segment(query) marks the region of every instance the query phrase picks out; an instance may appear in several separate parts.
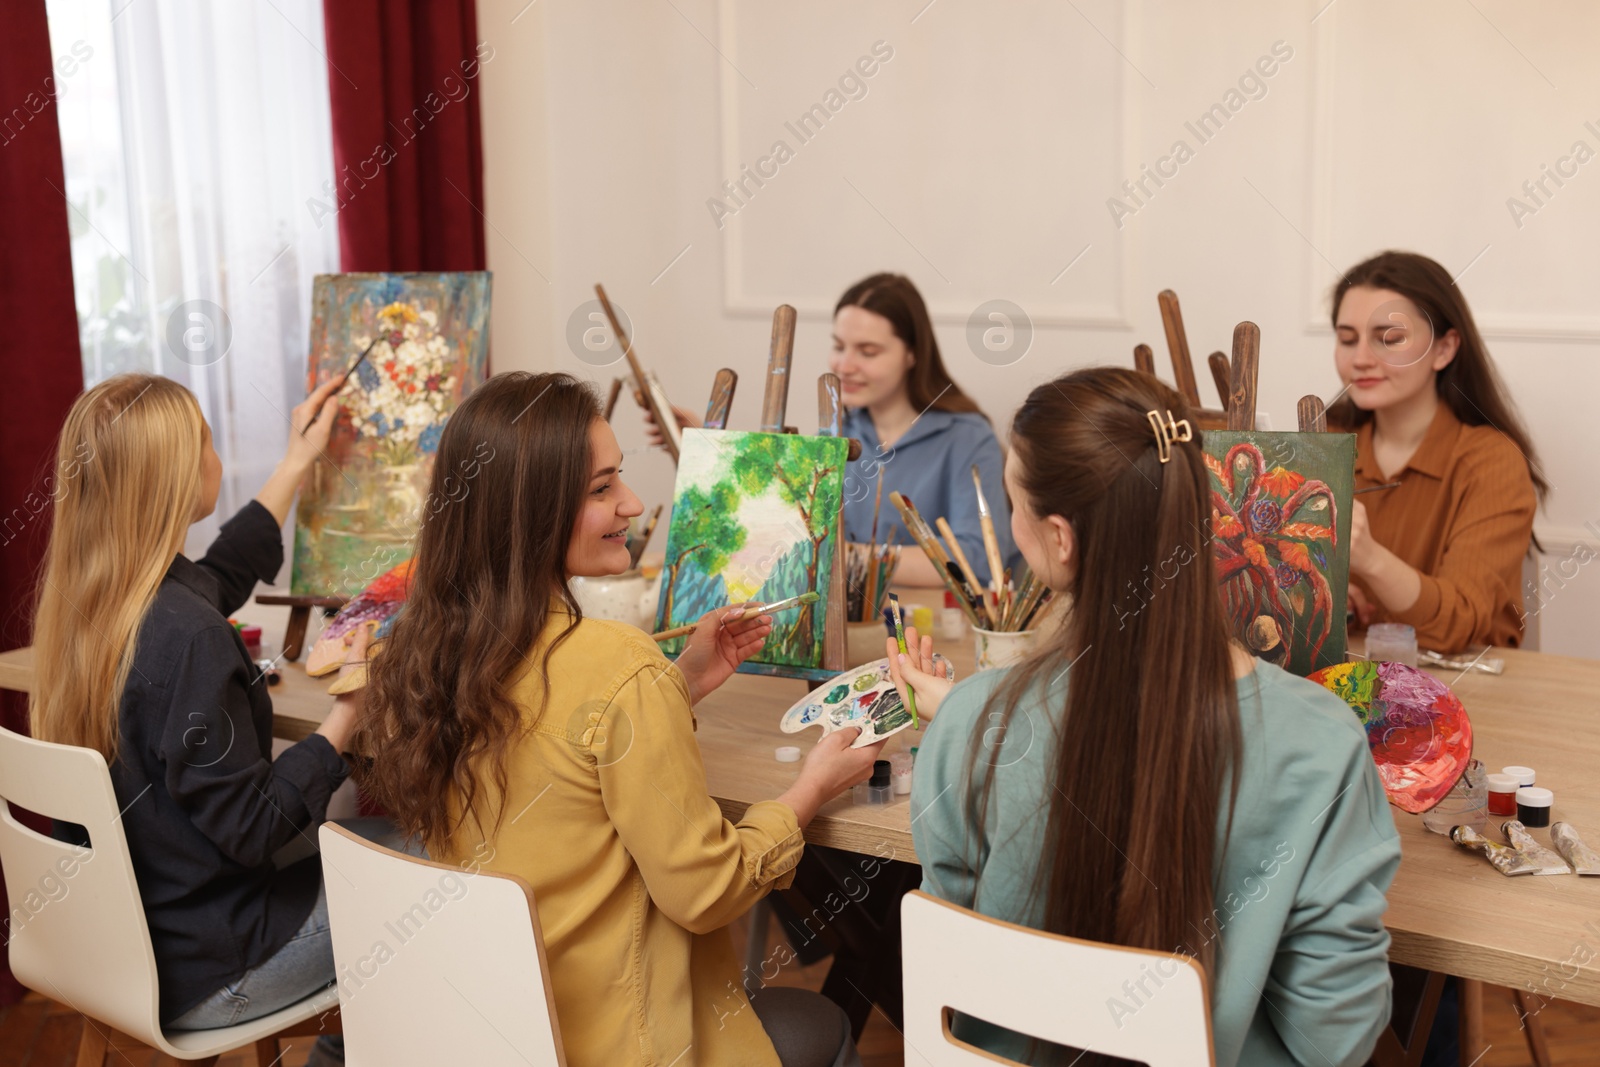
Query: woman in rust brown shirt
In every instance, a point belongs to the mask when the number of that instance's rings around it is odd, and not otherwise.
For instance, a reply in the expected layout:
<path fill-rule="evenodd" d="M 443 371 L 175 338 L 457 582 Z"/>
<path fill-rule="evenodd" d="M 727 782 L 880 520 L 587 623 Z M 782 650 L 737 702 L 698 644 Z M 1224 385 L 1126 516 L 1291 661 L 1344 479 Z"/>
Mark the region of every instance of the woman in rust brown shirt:
<path fill-rule="evenodd" d="M 1535 509 L 1548 490 L 1528 436 L 1501 383 L 1462 295 L 1443 266 L 1418 254 L 1389 251 L 1359 264 L 1342 278 L 1334 292 L 1335 359 L 1346 393 L 1330 411 L 1330 423 L 1358 434 L 1355 489 L 1398 484 L 1355 501 L 1351 532 L 1351 601 L 1362 627 L 1381 620 L 1408 623 L 1416 629 L 1419 647 L 1449 653 L 1477 644 L 1517 646 L 1523 635 L 1522 567 L 1530 547 Z"/>

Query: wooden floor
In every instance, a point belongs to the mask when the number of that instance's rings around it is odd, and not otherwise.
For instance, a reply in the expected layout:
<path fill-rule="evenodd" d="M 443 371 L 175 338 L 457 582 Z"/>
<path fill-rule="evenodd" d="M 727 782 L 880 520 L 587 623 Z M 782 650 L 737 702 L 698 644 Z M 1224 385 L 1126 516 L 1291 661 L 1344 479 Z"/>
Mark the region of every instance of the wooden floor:
<path fill-rule="evenodd" d="M 69 1008 L 32 993 L 22 1003 L 0 1008 L 0 1067 L 73 1067 L 84 1019 Z M 1540 1012 L 1555 1067 L 1600 1064 L 1600 1009 L 1553 1000 Z M 1477 1063 L 1460 1067 L 1531 1067 L 1531 1060 L 1509 994 L 1488 989 L 1485 996 L 1486 1036 L 1491 1048 Z M 859 1046 L 864 1067 L 904 1067 L 901 1036 L 881 1013 L 874 1013 Z M 154 1067 L 156 1053 L 141 1045 L 125 1045 L 108 1059 L 108 1067 Z M 819 988 L 827 966 L 827 960 L 810 968 L 789 968 L 774 984 Z M 302 1067 L 310 1049 L 310 1039 L 295 1038 L 276 1067 Z M 247 1051 L 223 1057 L 217 1067 L 254 1067 L 253 1056 Z"/>

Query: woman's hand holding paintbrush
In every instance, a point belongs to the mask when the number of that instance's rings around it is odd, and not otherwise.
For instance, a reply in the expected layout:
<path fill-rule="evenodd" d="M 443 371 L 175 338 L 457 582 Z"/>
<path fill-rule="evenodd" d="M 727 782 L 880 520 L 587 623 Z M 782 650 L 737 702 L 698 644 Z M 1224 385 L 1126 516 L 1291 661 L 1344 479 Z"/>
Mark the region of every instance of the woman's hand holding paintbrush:
<path fill-rule="evenodd" d="M 691 636 L 676 662 L 688 685 L 692 705 L 724 683 L 746 659 L 758 652 L 773 627 L 772 615 L 759 611 L 760 605 L 738 605 L 713 610 L 703 615 L 690 629 Z"/>
<path fill-rule="evenodd" d="M 886 650 L 891 679 L 895 682 L 908 706 L 914 698 L 920 721 L 924 724 L 933 720 L 941 703 L 954 684 L 953 671 L 948 660 L 934 654 L 932 637 L 919 635 L 915 627 L 905 629 L 906 649 L 902 654 L 894 637 L 886 638 Z"/>
<path fill-rule="evenodd" d="M 772 614 L 816 603 L 821 596 L 814 591 L 768 604 L 743 604 L 709 611 L 695 623 L 652 634 L 657 643 L 680 636 L 689 636 L 689 640 L 676 662 L 688 680 L 692 703 L 713 690 L 731 676 L 741 663 L 757 652 L 765 638 L 772 630 Z"/>
<path fill-rule="evenodd" d="M 335 378 L 317 387 L 305 401 L 294 407 L 290 414 L 288 442 L 284 455 L 255 499 L 268 509 L 280 525 L 284 522 L 302 480 L 313 464 L 326 450 L 332 429 L 340 410 L 340 404 L 334 395 L 343 383 L 343 379 Z"/>

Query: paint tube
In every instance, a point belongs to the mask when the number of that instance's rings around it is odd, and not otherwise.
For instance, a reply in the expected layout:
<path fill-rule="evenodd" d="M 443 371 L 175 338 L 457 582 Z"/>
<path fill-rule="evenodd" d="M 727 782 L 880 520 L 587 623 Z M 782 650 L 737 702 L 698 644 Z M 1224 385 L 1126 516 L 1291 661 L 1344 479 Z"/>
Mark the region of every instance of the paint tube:
<path fill-rule="evenodd" d="M 1516 849 L 1537 867 L 1536 874 L 1543 875 L 1559 875 L 1571 873 L 1568 863 L 1559 855 L 1537 841 L 1519 820 L 1509 820 L 1501 823 L 1501 830 Z"/>
<path fill-rule="evenodd" d="M 1583 842 L 1573 827 L 1569 823 L 1558 821 L 1552 825 L 1550 830 L 1552 842 L 1577 875 L 1600 875 L 1600 854 Z"/>
<path fill-rule="evenodd" d="M 1450 838 L 1460 846 L 1482 852 L 1488 861 L 1503 874 L 1508 876 L 1536 873 L 1536 865 L 1524 857 L 1514 848 L 1489 841 L 1468 826 L 1455 826 L 1450 831 Z"/>

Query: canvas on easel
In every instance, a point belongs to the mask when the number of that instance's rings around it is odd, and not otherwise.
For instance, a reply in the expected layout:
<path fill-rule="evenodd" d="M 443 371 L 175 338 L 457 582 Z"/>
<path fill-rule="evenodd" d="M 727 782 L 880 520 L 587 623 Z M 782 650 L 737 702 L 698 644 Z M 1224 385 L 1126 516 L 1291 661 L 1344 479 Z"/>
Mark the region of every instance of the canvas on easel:
<path fill-rule="evenodd" d="M 292 575 L 292 594 L 352 596 L 410 555 L 443 426 L 465 395 L 485 378 L 491 280 L 488 272 L 319 274 L 315 279 L 307 390 L 346 373 L 359 353 L 368 352 L 338 396 L 343 410 L 326 449 L 326 462 L 317 464 L 298 503 Z"/>
<path fill-rule="evenodd" d="M 1254 654 L 1301 676 L 1345 660 L 1345 614 L 1349 575 L 1349 535 L 1353 497 L 1355 437 L 1348 434 L 1208 430 L 1203 434 L 1205 461 L 1210 477 L 1213 550 L 1220 592 L 1235 635 Z"/>
<path fill-rule="evenodd" d="M 688 429 L 683 433 L 655 627 L 659 631 L 695 621 L 708 610 L 742 602 L 771 602 L 815 590 L 822 600 L 775 618 L 773 631 L 760 651 L 740 668 L 745 672 L 816 679 L 843 669 L 825 656 L 829 610 L 840 586 L 835 572 L 844 565 L 839 546 L 844 472 L 850 443 L 846 438 L 777 433 Z M 682 651 L 685 638 L 662 643 L 669 656 Z"/>

